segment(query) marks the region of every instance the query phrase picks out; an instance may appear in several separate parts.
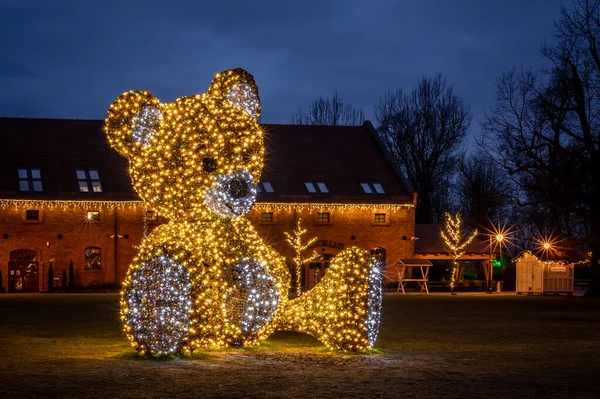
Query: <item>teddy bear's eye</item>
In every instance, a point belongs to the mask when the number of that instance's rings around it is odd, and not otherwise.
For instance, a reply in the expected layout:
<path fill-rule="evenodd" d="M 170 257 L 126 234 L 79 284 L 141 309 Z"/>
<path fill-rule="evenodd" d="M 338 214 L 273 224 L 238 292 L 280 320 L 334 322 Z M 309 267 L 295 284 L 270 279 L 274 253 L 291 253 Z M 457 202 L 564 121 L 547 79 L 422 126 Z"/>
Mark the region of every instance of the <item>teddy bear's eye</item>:
<path fill-rule="evenodd" d="M 217 168 L 217 162 L 212 158 L 203 158 L 202 161 L 202 167 L 203 171 L 210 173 L 214 172 Z"/>

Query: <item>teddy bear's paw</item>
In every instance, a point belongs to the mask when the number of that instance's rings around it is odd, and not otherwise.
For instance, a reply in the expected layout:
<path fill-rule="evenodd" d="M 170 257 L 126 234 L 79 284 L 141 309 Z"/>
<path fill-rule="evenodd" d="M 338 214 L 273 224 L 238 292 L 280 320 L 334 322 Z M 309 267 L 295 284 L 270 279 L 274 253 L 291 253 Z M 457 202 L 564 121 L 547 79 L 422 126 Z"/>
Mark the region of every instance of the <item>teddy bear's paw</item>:
<path fill-rule="evenodd" d="M 137 267 L 132 270 L 126 282 L 122 296 L 121 317 L 125 325 L 125 331 L 129 338 L 140 352 L 155 355 L 169 355 L 185 353 L 189 351 L 188 341 L 193 330 L 192 311 L 193 304 L 191 276 L 184 266 L 177 263 L 166 254 L 143 262 Z"/>
<path fill-rule="evenodd" d="M 247 170 L 243 169 L 239 169 L 231 173 L 222 174 L 216 177 L 212 186 L 206 190 L 205 203 L 211 211 L 220 215 L 231 218 L 244 215 L 249 212 L 256 198 L 256 189 L 252 174 Z"/>
<path fill-rule="evenodd" d="M 231 269 L 231 288 L 226 291 L 225 306 L 228 323 L 232 324 L 241 330 L 241 340 L 254 334 L 268 323 L 273 317 L 280 303 L 280 294 L 276 280 L 269 272 L 268 267 L 256 259 L 249 259 L 243 258 Z"/>

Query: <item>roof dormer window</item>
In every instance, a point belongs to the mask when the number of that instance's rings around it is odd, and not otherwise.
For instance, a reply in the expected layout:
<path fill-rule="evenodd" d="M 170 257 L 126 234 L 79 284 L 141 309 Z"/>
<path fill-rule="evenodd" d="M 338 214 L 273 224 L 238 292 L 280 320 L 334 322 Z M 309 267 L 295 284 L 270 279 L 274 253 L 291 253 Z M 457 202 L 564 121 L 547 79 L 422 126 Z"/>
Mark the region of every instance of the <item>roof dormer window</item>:
<path fill-rule="evenodd" d="M 373 186 L 377 194 L 385 194 L 385 192 L 381 184 L 379 183 L 373 183 Z"/>
<path fill-rule="evenodd" d="M 262 182 L 257 185 L 257 190 L 258 192 L 262 192 L 273 193 L 274 191 L 274 189 L 271 183 L 269 182 Z"/>
<path fill-rule="evenodd" d="M 317 192 L 315 186 L 312 182 L 306 182 L 304 183 L 309 193 L 315 193 Z"/>
<path fill-rule="evenodd" d="M 362 182 L 360 184 L 365 194 L 374 194 L 372 193 L 381 194 L 385 194 L 385 191 L 380 183 L 372 183 Z"/>
<path fill-rule="evenodd" d="M 315 182 L 317 183 L 310 182 L 306 182 L 304 183 L 309 193 L 319 193 L 317 192 L 324 193 L 329 193 L 329 192 L 328 188 L 324 182 Z"/>
<path fill-rule="evenodd" d="M 103 191 L 98 172 L 97 170 L 76 170 L 76 174 L 78 182 L 79 192 L 101 192 Z"/>
<path fill-rule="evenodd" d="M 328 193 L 329 191 L 325 183 L 323 182 L 318 182 L 316 183 L 321 193 Z"/>
<path fill-rule="evenodd" d="M 40 169 L 32 169 L 23 168 L 19 169 L 18 168 L 19 186 L 20 191 L 24 191 L 43 192 L 43 187 L 41 177 L 41 173 Z"/>

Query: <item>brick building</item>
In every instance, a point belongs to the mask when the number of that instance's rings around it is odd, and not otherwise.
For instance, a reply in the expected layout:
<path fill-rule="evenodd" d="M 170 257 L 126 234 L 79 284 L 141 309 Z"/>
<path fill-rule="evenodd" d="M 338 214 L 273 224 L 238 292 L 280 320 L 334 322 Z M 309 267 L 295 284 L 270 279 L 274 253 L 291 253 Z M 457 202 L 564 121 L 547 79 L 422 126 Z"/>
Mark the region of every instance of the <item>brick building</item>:
<path fill-rule="evenodd" d="M 56 277 L 73 261 L 76 283 L 81 285 L 121 282 L 144 234 L 165 220 L 141 201 L 132 188 L 127 169 L 127 161 L 108 146 L 99 120 L 73 120 L 0 118 L 0 145 L 3 155 L 0 159 L 0 271 L 8 291 L 43 291 L 47 289 L 47 275 L 50 264 Z M 248 216 L 261 236 L 287 258 L 291 260 L 292 250 L 285 241 L 284 232 L 292 232 L 299 217 L 308 230 L 306 237 L 318 237 L 313 249 L 322 254 L 321 259 L 306 266 L 303 276 L 304 285 L 311 288 L 325 273 L 330 258 L 344 248 L 355 245 L 370 250 L 389 264 L 397 260 L 414 258 L 415 215 L 416 195 L 392 163 L 370 122 L 360 126 L 348 127 L 264 125 L 267 155 L 256 203 Z"/>

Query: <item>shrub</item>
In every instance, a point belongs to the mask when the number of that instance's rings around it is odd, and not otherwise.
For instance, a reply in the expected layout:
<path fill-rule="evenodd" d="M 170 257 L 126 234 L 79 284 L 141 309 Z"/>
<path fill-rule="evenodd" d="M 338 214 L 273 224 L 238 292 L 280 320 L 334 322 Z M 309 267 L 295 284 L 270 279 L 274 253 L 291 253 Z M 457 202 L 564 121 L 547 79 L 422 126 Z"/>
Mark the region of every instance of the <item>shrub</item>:
<path fill-rule="evenodd" d="M 61 288 L 64 290 L 62 291 L 66 290 L 67 286 L 67 274 L 65 269 L 63 269 L 62 274 L 62 283 Z"/>
<path fill-rule="evenodd" d="M 52 264 L 50 264 L 48 271 L 48 292 L 54 292 L 54 286 L 53 288 L 54 281 L 54 277 Z"/>
<path fill-rule="evenodd" d="M 73 287 L 74 283 L 75 276 L 74 273 L 74 267 L 73 262 L 71 259 L 69 266 L 69 287 Z"/>

